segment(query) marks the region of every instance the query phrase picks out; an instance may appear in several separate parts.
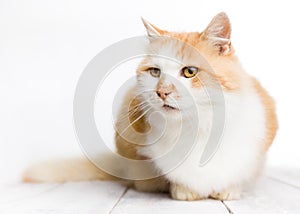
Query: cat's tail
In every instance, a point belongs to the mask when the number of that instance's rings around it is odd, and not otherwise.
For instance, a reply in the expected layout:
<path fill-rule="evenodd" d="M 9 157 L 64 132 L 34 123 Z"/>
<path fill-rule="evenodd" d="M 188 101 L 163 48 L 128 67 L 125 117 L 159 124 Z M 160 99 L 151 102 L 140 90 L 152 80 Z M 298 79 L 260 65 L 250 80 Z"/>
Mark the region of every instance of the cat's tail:
<path fill-rule="evenodd" d="M 95 180 L 117 180 L 117 178 L 110 175 L 99 169 L 86 158 L 82 157 L 83 158 L 65 159 L 45 161 L 32 166 L 27 169 L 23 174 L 23 182 L 46 182 L 50 183 L 59 182 L 78 181 Z"/>

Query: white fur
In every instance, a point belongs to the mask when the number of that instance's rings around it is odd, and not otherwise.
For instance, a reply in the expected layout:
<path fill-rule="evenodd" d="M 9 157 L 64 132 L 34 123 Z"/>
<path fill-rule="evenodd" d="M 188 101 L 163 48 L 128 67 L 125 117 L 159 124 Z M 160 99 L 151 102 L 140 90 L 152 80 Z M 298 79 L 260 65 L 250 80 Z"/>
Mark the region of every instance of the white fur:
<path fill-rule="evenodd" d="M 263 164 L 263 156 L 261 150 L 264 137 L 266 132 L 264 111 L 263 106 L 258 95 L 254 90 L 252 84 L 247 80 L 242 84 L 244 88 L 238 93 L 234 93 L 224 92 L 226 112 L 226 124 L 221 141 L 220 146 L 211 160 L 204 166 L 199 166 L 199 161 L 210 131 L 212 114 L 212 109 L 209 103 L 209 98 L 203 89 L 192 89 L 190 86 L 190 81 L 178 75 L 181 65 L 166 59 L 160 58 L 153 58 L 152 63 L 160 67 L 163 73 L 175 78 L 176 80 L 169 78 L 168 81 L 173 82 L 179 88 L 178 92 L 179 98 L 174 98 L 180 108 L 183 121 L 189 120 L 188 113 L 192 101 L 183 98 L 187 96 L 180 88 L 181 87 L 176 81 L 180 81 L 193 95 L 197 103 L 200 118 L 199 123 L 199 135 L 195 146 L 187 159 L 183 160 L 182 164 L 172 171 L 165 175 L 171 182 L 181 184 L 200 194 L 205 198 L 213 192 L 220 192 L 232 186 L 242 186 L 256 176 Z M 181 122 L 178 115 L 166 113 L 167 127 L 165 131 L 165 135 L 156 143 L 152 145 L 139 150 L 139 153 L 146 156 L 154 159 L 166 153 L 173 147 L 176 142 L 176 133 L 180 132 L 189 133 L 191 127 L 186 130 L 180 130 Z M 146 72 L 138 77 L 138 82 L 137 89 L 145 100 L 151 98 L 150 104 L 154 110 L 161 108 L 162 102 L 153 91 L 158 80 Z M 153 160 L 155 167 L 162 171 L 167 171 L 167 164 L 162 161 Z M 149 124 L 155 129 L 161 129 L 162 123 L 161 119 L 152 119 Z M 147 143 L 151 145 L 154 138 L 151 134 L 147 137 Z M 186 134 L 186 141 L 191 140 Z"/>

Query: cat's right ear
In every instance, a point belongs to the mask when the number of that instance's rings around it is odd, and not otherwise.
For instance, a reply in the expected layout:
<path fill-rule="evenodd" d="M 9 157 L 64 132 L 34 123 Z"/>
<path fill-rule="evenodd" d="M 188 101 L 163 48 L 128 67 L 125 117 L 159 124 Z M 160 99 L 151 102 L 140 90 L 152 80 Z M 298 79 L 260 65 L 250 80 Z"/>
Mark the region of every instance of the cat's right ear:
<path fill-rule="evenodd" d="M 141 18 L 143 23 L 147 31 L 148 36 L 150 37 L 154 37 L 161 36 L 163 34 L 163 30 L 162 30 L 158 28 L 152 24 L 150 23 L 142 17 Z"/>

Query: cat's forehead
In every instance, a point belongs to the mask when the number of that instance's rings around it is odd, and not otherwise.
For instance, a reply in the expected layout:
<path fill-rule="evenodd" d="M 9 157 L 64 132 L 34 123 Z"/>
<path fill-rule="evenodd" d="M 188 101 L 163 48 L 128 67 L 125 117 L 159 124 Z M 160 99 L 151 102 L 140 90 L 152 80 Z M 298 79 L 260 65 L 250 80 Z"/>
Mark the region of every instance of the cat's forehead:
<path fill-rule="evenodd" d="M 152 42 L 150 43 L 148 48 L 148 52 L 150 55 L 150 62 L 155 63 L 153 62 L 160 63 L 161 66 L 182 67 L 181 66 L 189 65 L 200 66 L 203 62 L 203 58 L 198 50 L 190 45 L 190 44 L 183 42 L 183 41 L 171 38 L 164 38 Z"/>
<path fill-rule="evenodd" d="M 159 67 L 161 69 L 176 70 L 185 65 L 180 61 L 176 59 L 171 57 L 167 57 L 163 55 L 151 55 L 151 56 L 148 62 L 149 64 L 149 66 Z"/>

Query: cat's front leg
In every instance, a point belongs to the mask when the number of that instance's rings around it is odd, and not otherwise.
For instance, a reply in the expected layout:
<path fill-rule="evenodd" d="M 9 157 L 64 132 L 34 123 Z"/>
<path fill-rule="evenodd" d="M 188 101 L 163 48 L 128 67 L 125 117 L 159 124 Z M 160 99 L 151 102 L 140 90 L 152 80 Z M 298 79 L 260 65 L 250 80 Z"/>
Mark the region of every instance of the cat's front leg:
<path fill-rule="evenodd" d="M 237 200 L 241 198 L 241 188 L 238 186 L 232 186 L 222 191 L 218 192 L 214 192 L 211 194 L 210 195 L 211 198 L 218 200 Z"/>
<path fill-rule="evenodd" d="M 170 193 L 172 198 L 178 200 L 183 200 L 187 201 L 200 200 L 204 198 L 201 195 L 194 191 L 180 184 L 172 183 L 171 182 L 170 189 Z"/>

